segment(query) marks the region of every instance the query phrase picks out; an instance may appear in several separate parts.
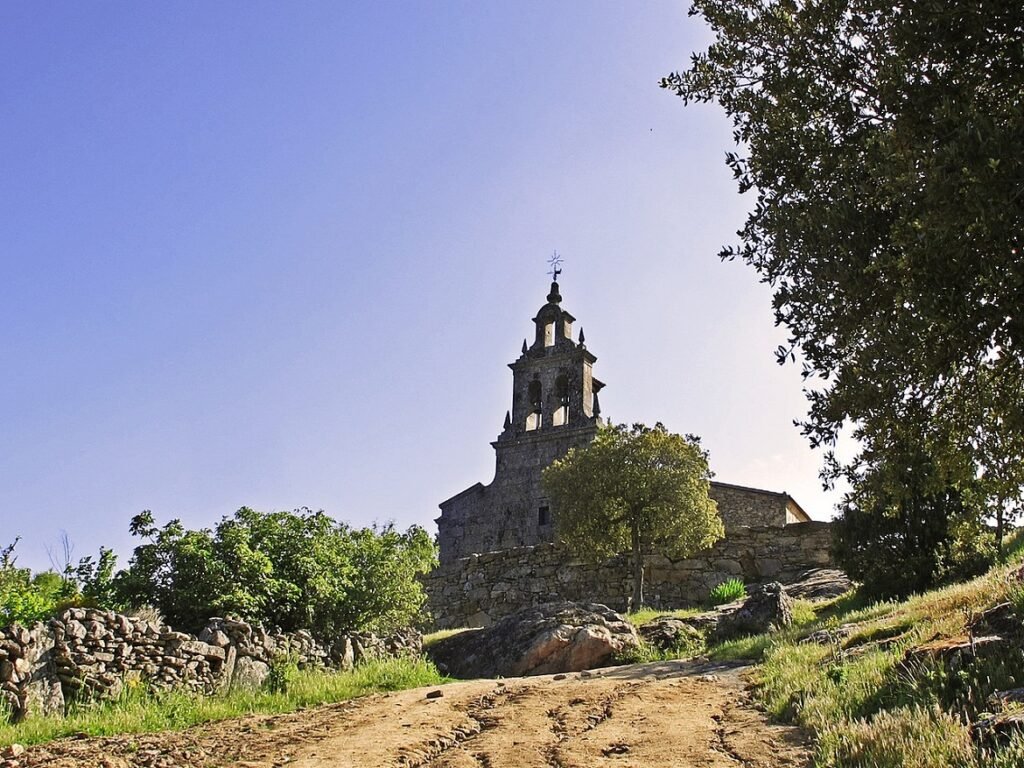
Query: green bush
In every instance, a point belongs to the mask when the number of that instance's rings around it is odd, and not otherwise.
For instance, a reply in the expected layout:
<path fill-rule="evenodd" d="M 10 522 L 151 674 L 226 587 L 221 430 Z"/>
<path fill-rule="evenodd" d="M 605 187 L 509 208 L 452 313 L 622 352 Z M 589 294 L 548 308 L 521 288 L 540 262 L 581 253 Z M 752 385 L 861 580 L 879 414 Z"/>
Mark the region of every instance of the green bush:
<path fill-rule="evenodd" d="M 713 606 L 736 601 L 745 598 L 747 594 L 745 586 L 741 580 L 737 578 L 732 578 L 717 585 L 711 592 L 708 599 Z"/>
<path fill-rule="evenodd" d="M 872 599 L 907 596 L 984 573 L 996 558 L 995 538 L 984 524 L 985 511 L 978 503 L 980 495 L 968 480 L 951 482 L 939 473 L 932 458 L 916 448 L 905 448 L 896 459 L 879 460 L 866 469 L 855 490 L 847 494 L 840 508 L 840 515 L 833 523 L 833 554 L 837 563 L 855 580 L 860 582 L 863 595 Z"/>
<path fill-rule="evenodd" d="M 159 528 L 148 510 L 133 518 L 130 528 L 132 534 L 149 540 L 136 548 L 127 568 L 113 576 L 109 590 L 104 582 L 94 592 L 112 591 L 116 602 L 132 605 L 153 604 L 174 628 L 197 632 L 211 616 L 233 614 L 251 622 L 288 631 L 306 629 L 320 637 L 351 630 L 388 631 L 414 622 L 426 597 L 417 577 L 436 565 L 436 547 L 430 535 L 416 525 L 401 533 L 390 526 L 354 529 L 329 517 L 323 511 L 259 512 L 243 507 L 231 517 L 225 517 L 214 529 L 188 530 L 176 519 Z"/>
<path fill-rule="evenodd" d="M 13 543 L 0 550 L 0 628 L 16 622 L 27 625 L 50 617 L 62 603 L 74 597 L 75 585 L 51 570 L 33 575 L 29 569 L 16 567 L 14 551 L 18 538 Z"/>

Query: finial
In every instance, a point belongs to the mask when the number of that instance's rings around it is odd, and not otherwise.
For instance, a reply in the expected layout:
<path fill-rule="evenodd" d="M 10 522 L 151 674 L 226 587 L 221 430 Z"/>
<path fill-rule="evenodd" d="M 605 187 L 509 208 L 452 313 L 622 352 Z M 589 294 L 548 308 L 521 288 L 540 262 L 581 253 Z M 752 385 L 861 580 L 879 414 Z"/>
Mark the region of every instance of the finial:
<path fill-rule="evenodd" d="M 522 354 L 526 354 L 528 351 L 528 347 L 526 339 L 524 338 L 522 346 Z"/>
<path fill-rule="evenodd" d="M 504 430 L 510 429 L 511 425 L 511 419 L 510 412 L 506 410 L 506 414 L 504 422 Z"/>
<path fill-rule="evenodd" d="M 551 268 L 551 270 L 547 273 L 552 276 L 552 282 L 557 283 L 559 275 L 562 273 L 561 265 L 564 260 L 558 255 L 557 251 L 553 251 L 552 256 L 548 259 L 548 263 Z"/>
<path fill-rule="evenodd" d="M 581 325 L 579 332 L 579 343 L 581 346 L 585 345 L 585 337 L 583 328 Z"/>

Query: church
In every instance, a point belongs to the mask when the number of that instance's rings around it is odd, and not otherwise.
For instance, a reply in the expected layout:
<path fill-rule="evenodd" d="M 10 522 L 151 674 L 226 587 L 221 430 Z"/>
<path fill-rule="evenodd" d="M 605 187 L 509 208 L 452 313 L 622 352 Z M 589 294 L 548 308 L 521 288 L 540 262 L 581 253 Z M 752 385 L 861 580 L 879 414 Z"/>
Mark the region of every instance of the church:
<path fill-rule="evenodd" d="M 605 385 L 592 374 L 597 358 L 586 346 L 583 330 L 574 331 L 575 317 L 562 307 L 557 268 L 546 300 L 534 319 L 533 343 L 524 342 L 520 357 L 509 365 L 513 373 L 511 410 L 506 413 L 503 431 L 492 444 L 496 455 L 495 477 L 488 485 L 477 483 L 440 504 L 441 514 L 437 519 L 441 564 L 450 564 L 474 554 L 510 550 L 554 542 L 556 510 L 551 509 L 541 485 L 541 471 L 572 448 L 585 446 L 593 439 L 602 423 L 599 394 Z M 712 481 L 710 495 L 715 500 L 727 534 L 742 527 L 777 528 L 810 521 L 810 517 L 789 494 Z"/>

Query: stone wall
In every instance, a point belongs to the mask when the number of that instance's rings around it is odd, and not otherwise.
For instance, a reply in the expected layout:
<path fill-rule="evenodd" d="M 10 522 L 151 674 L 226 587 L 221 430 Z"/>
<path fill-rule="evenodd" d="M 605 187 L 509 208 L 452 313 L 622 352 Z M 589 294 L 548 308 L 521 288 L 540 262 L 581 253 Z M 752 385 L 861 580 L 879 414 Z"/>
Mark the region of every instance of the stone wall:
<path fill-rule="evenodd" d="M 736 528 L 748 526 L 785 526 L 787 522 L 787 504 L 791 498 L 785 494 L 712 481 L 708 495 L 716 502 L 720 516 L 727 533 L 731 533 Z"/>
<path fill-rule="evenodd" d="M 434 623 L 439 628 L 486 625 L 525 606 L 561 599 L 603 603 L 617 610 L 623 610 L 631 593 L 630 564 L 625 554 L 597 564 L 578 561 L 556 544 L 541 545 L 475 555 L 439 567 L 424 579 Z M 831 524 L 806 521 L 781 528 L 773 526 L 745 527 L 732 530 L 727 538 L 691 558 L 673 561 L 660 555 L 648 556 L 644 601 L 653 607 L 666 609 L 689 606 L 706 599 L 714 586 L 735 576 L 747 582 L 795 579 L 801 571 L 830 564 Z"/>
<path fill-rule="evenodd" d="M 299 667 L 350 668 L 364 657 L 420 652 L 422 639 L 414 630 L 384 639 L 371 634 L 345 634 L 328 643 L 317 642 L 308 632 L 273 634 L 240 621 L 213 617 L 198 637 L 180 632 L 162 624 L 95 609 L 70 609 L 50 621 L 27 628 L 16 625 L 0 630 L 0 707 L 18 719 L 29 713 L 62 712 L 66 702 L 80 698 L 95 699 L 119 695 L 125 685 L 142 684 L 157 688 L 180 688 L 209 694 L 231 687 L 258 687 L 265 680 L 275 659 L 285 656 L 295 660 Z"/>

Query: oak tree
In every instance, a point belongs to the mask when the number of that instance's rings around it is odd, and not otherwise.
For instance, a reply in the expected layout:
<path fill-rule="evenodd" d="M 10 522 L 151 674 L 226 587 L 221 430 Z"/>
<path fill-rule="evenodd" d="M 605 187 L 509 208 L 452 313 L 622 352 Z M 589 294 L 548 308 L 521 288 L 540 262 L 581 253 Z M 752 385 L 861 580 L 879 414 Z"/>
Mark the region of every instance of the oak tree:
<path fill-rule="evenodd" d="M 789 330 L 789 342 L 778 350 L 780 361 L 801 360 L 810 410 L 801 427 L 813 445 L 833 449 L 838 435 L 848 428 L 864 451 L 847 461 L 829 453 L 822 476 L 828 482 L 846 476 L 856 493 L 876 461 L 886 457 L 888 435 L 909 409 L 916 414 L 914 440 L 935 465 L 934 485 L 920 490 L 927 496 L 975 482 L 1001 532 L 1004 514 L 1013 514 L 1024 489 L 1024 157 L 1024 6 L 1017 0 L 693 0 L 691 14 L 705 19 L 715 37 L 708 48 L 692 56 L 690 67 L 661 81 L 687 102 L 718 102 L 731 118 L 738 150 L 726 156 L 741 191 L 756 196 L 737 245 L 724 248 L 720 256 L 744 260 L 773 288 L 775 319 Z"/>
<path fill-rule="evenodd" d="M 558 537 L 576 554 L 591 559 L 604 559 L 627 551 L 631 553 L 633 586 L 631 606 L 636 610 L 643 604 L 644 554 L 653 550 L 674 558 L 685 557 L 709 546 L 724 535 L 715 502 L 708 496 L 711 476 L 706 454 L 696 437 L 672 434 L 660 423 L 651 428 L 640 424 L 603 426 L 589 446 L 571 449 L 566 456 L 545 469 L 541 479 L 552 504 Z"/>

